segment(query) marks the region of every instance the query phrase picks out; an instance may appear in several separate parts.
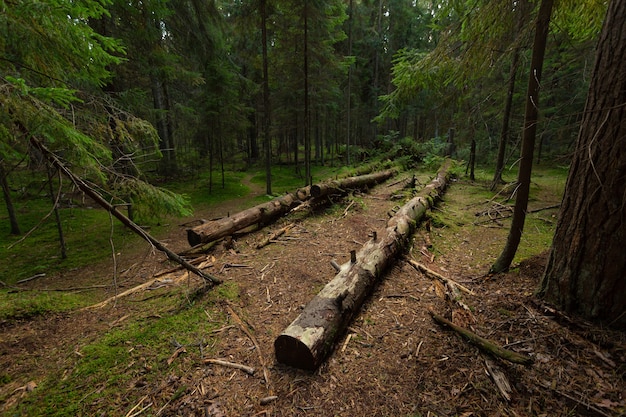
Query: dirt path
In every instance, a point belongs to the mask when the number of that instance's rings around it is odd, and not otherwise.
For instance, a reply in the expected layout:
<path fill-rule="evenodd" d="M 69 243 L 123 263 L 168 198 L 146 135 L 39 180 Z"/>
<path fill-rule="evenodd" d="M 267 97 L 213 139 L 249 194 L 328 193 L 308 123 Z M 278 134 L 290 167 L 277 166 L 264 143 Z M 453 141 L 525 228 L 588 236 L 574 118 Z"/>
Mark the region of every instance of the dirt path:
<path fill-rule="evenodd" d="M 212 356 L 257 368 L 253 376 L 227 367 L 202 365 L 203 350 L 190 348 L 174 363 L 181 365 L 158 377 L 158 382 L 140 385 L 141 377 L 134 378 L 135 384 L 117 398 L 103 400 L 117 405 L 123 416 L 144 397 L 152 404 L 145 415 L 190 416 L 428 416 L 619 415 L 624 409 L 626 348 L 623 334 L 599 331 L 582 323 L 565 327 L 532 296 L 546 259 L 534 257 L 509 274 L 485 277 L 484 273 L 495 257 L 507 229 L 462 225 L 455 228 L 438 226 L 428 236 L 434 247 L 426 248 L 425 235 L 419 232 L 406 256 L 399 259 L 367 301 L 326 362 L 314 373 L 284 367 L 274 361 L 273 339 L 298 315 L 302 307 L 335 275 L 329 261 L 347 262 L 351 250 L 360 248 L 370 232 L 382 228 L 397 201 L 389 199 L 402 185 L 389 186 L 394 180 L 314 213 L 286 218 L 271 227 L 236 237 L 232 248 L 217 246 L 211 254 L 215 262 L 206 270 L 225 280 L 223 286 L 237 291 L 233 301 L 205 303 L 208 317 L 226 317 L 225 326 L 209 347 Z M 40 318 L 2 327 L 0 367 L 8 367 L 10 374 L 27 375 L 1 387 L 0 398 L 9 397 L 4 409 L 24 399 L 27 393 L 6 394 L 25 380 L 40 381 L 46 373 L 66 370 L 75 346 L 87 344 L 143 308 L 136 299 L 120 300 L 115 307 L 90 312 Z M 489 357 L 454 333 L 435 324 L 428 313 L 430 309 L 512 350 L 535 358 L 531 367 L 506 363 Z M 461 308 L 439 282 L 417 272 L 406 260 L 415 259 L 473 289 L 476 295 L 461 296 L 468 309 Z M 128 285 L 142 281 L 164 267 L 158 255 L 147 254 L 141 259 L 126 260 Z M 474 183 L 453 184 L 438 212 L 451 224 L 458 221 L 456 210 L 477 210 L 457 202 L 457 196 Z M 505 400 L 486 371 L 488 359 L 507 377 L 512 389 L 512 400 Z M 296 226 L 282 239 L 258 251 L 253 246 L 272 230 L 295 220 Z M 198 217 L 217 217 L 247 201 L 243 199 L 197 213 Z M 185 247 L 185 236 L 178 227 L 167 239 L 172 248 Z M 83 405 L 83 415 L 92 415 L 105 407 L 96 401 Z M 242 319 L 258 342 L 257 346 L 241 329 L 232 312 Z M 255 193 L 264 193 L 247 179 L 242 182 Z M 261 398 L 277 397 L 267 404 L 261 404 Z"/>

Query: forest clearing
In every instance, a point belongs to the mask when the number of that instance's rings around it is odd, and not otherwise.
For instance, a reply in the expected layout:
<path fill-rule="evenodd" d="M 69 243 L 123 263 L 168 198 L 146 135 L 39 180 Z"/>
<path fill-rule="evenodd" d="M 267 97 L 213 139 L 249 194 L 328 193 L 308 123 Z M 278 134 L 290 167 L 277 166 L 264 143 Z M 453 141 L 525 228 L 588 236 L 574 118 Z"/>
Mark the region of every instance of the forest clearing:
<path fill-rule="evenodd" d="M 0 3 L 0 182 L 3 203 L 0 220 L 0 414 L 10 416 L 429 416 L 626 416 L 626 142 L 626 1 L 488 0 L 263 0 L 251 2 L 218 0 L 17 0 Z"/>
<path fill-rule="evenodd" d="M 340 264 L 349 260 L 351 250 L 358 249 L 389 219 L 389 212 L 400 204 L 393 196 L 405 196 L 411 173 L 405 172 L 364 192 L 355 192 L 327 206 L 297 211 L 262 229 L 238 233 L 231 239 L 221 240 L 201 259 L 200 267 L 222 279 L 223 283 L 207 290 L 202 280 L 163 262 L 163 255 L 145 247 L 131 256 L 120 256 L 117 283 L 110 282 L 110 261 L 57 277 L 43 277 L 19 285 L 22 291 L 107 284 L 106 288 L 91 290 L 98 301 L 149 281 L 150 286 L 103 306 L 2 322 L 0 369 L 5 369 L 0 395 L 4 415 L 92 415 L 271 416 L 311 415 L 320 416 L 384 415 L 394 416 L 567 415 L 617 416 L 624 412 L 626 347 L 624 333 L 607 330 L 560 314 L 534 297 L 544 267 L 564 180 L 540 174 L 533 184 L 532 212 L 530 217 L 518 259 L 509 273 L 493 275 L 486 274 L 506 237 L 507 196 L 488 192 L 486 177 L 475 182 L 454 178 L 442 200 L 418 230 L 406 251 L 399 256 L 334 345 L 331 353 L 315 371 L 303 371 L 277 363 L 274 352 L 274 340 L 334 275 L 333 260 Z M 501 346 L 533 359 L 530 365 L 513 364 L 486 353 L 455 332 L 433 321 L 433 312 Z M 189 249 L 183 226 L 174 226 L 163 241 L 178 252 Z M 472 291 L 453 293 L 444 281 L 416 270 L 416 262 Z M 213 218 L 232 212 L 238 202 L 230 201 L 194 218 Z M 259 250 L 257 244 L 286 225 L 289 230 Z M 417 184 L 428 184 L 433 175 L 421 172 Z"/>

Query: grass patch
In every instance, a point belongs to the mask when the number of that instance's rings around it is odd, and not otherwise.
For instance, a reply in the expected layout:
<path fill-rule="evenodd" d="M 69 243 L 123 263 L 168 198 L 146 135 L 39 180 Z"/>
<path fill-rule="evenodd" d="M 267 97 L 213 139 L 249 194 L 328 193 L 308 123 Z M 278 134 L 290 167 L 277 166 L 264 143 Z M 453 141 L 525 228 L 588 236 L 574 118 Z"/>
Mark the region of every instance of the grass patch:
<path fill-rule="evenodd" d="M 22 279 L 38 274 L 52 275 L 60 271 L 69 270 L 92 264 L 111 256 L 109 237 L 111 236 L 111 224 L 108 212 L 95 208 L 65 208 L 60 210 L 60 215 L 66 249 L 67 258 L 62 260 L 60 241 L 57 226 L 53 216 L 49 217 L 34 230 L 28 237 L 21 241 L 22 236 L 10 236 L 6 221 L 0 229 L 0 258 L 6 260 L 0 266 L 0 275 L 5 283 L 11 285 Z M 49 212 L 50 206 L 41 200 L 30 200 L 20 211 L 20 225 L 25 230 L 31 230 Z M 113 238 L 116 248 L 136 242 L 140 239 L 125 229 L 114 219 Z"/>
<path fill-rule="evenodd" d="M 193 207 L 206 206 L 217 204 L 224 201 L 243 197 L 249 194 L 250 189 L 241 182 L 249 174 L 239 171 L 227 171 L 224 175 L 224 180 L 223 184 L 221 174 L 214 172 L 211 180 L 208 172 L 203 172 L 192 179 L 186 179 L 171 181 L 163 185 L 164 188 L 179 194 L 184 195 L 189 198 Z"/>
<path fill-rule="evenodd" d="M 489 190 L 493 176 L 493 171 L 478 168 L 475 172 L 475 181 L 469 181 L 464 175 L 450 187 L 444 196 L 443 200 L 431 214 L 431 224 L 433 228 L 433 252 L 439 256 L 445 256 L 461 249 L 466 255 L 471 268 L 478 268 L 484 273 L 500 254 L 504 247 L 511 223 L 511 217 L 492 222 L 485 216 L 481 217 L 476 214 L 496 204 L 513 207 L 515 199 L 510 199 L 514 187 L 505 188 L 503 192 Z M 543 252 L 550 247 L 554 234 L 558 208 L 527 214 L 523 235 L 512 265 Z M 533 175 L 529 200 L 529 209 L 540 208 L 558 204 L 561 200 L 567 175 L 567 169 L 560 167 L 537 167 Z M 470 247 L 462 247 L 465 241 L 480 242 Z"/>
<path fill-rule="evenodd" d="M 23 319 L 45 314 L 70 311 L 83 306 L 87 305 L 84 295 L 80 295 L 72 293 L 48 292 L 44 292 L 36 291 L 32 292 L 18 291 L 20 292 L 4 290 L 0 292 L 0 320 Z"/>
<path fill-rule="evenodd" d="M 208 320 L 205 312 L 206 304 L 197 303 L 184 309 L 178 309 L 176 313 L 160 317 L 153 315 L 131 321 L 121 328 L 113 328 L 96 340 L 77 349 L 80 355 L 74 355 L 69 359 L 76 361 L 66 375 L 50 375 L 40 383 L 38 388 L 22 401 L 16 410 L 16 415 L 42 415 L 43 411 L 50 416 L 103 415 L 124 415 L 141 397 L 140 390 L 133 390 L 135 386 L 157 386 L 168 377 L 185 375 L 201 361 L 199 344 L 203 344 L 203 354 L 209 354 L 212 343 L 211 331 L 224 325 L 226 318 L 220 313 L 212 313 L 213 320 Z M 186 346 L 187 354 L 168 364 L 168 359 L 177 348 L 176 343 Z"/>

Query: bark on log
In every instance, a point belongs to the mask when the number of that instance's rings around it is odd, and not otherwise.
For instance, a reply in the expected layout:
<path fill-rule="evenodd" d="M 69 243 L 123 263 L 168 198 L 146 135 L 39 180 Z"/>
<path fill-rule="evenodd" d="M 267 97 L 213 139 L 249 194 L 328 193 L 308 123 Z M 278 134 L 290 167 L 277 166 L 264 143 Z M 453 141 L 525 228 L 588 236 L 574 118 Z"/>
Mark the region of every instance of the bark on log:
<path fill-rule="evenodd" d="M 258 205 L 238 213 L 232 216 L 213 221 L 211 221 L 187 230 L 188 241 L 191 246 L 195 246 L 204 243 L 208 243 L 226 236 L 230 235 L 251 225 L 262 223 L 268 223 L 287 213 L 301 202 L 292 194 L 287 194 L 269 202 Z"/>
<path fill-rule="evenodd" d="M 356 260 L 342 265 L 340 271 L 311 301 L 302 312 L 277 338 L 274 344 L 276 357 L 278 362 L 301 369 L 313 370 L 317 368 L 331 350 L 337 337 L 344 331 L 386 269 L 392 264 L 406 244 L 417 223 L 444 190 L 447 182 L 447 169 L 450 163 L 446 162 L 439 171 L 436 178 L 416 197 L 403 206 L 388 222 L 385 229 L 377 233 L 375 238 L 366 243 L 356 255 Z"/>
<path fill-rule="evenodd" d="M 347 178 L 326 183 L 322 183 L 299 189 L 294 195 L 290 193 L 266 203 L 261 204 L 238 213 L 233 216 L 207 222 L 187 230 L 188 243 L 192 246 L 209 243 L 213 241 L 232 234 L 249 226 L 260 223 L 267 224 L 286 214 L 302 202 L 311 198 L 317 199 L 322 196 L 344 193 L 346 189 L 363 188 L 386 180 L 396 174 L 396 170 L 387 170 L 372 174 Z"/>
<path fill-rule="evenodd" d="M 359 189 L 382 182 L 392 177 L 398 173 L 394 170 L 386 170 L 384 171 L 378 172 L 366 175 L 350 177 L 339 180 L 335 180 L 328 182 L 316 184 L 310 187 L 310 195 L 315 198 L 321 197 L 326 195 L 341 194 L 346 192 L 346 190 Z"/>

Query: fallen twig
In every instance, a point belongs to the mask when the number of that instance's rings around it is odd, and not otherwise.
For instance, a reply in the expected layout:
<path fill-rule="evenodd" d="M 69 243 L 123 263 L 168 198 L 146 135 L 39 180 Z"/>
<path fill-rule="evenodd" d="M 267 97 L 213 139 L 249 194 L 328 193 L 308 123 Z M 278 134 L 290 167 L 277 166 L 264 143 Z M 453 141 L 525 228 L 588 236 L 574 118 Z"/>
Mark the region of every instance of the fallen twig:
<path fill-rule="evenodd" d="M 345 209 L 343 213 L 342 217 L 346 217 L 350 209 L 355 203 L 355 202 L 353 199 L 348 206 Z"/>
<path fill-rule="evenodd" d="M 271 387 L 267 369 L 261 349 L 256 339 L 245 324 L 235 312 L 228 302 L 226 305 L 228 311 L 231 316 L 237 323 L 245 334 L 247 335 L 254 345 L 255 349 L 258 354 L 260 363 L 262 367 L 265 382 L 271 393 L 273 392 Z"/>
<path fill-rule="evenodd" d="M 147 394 L 146 396 L 142 397 L 140 401 L 124 416 L 127 417 L 133 417 L 137 416 L 142 413 L 154 404 L 152 402 L 135 412 L 136 409 L 140 407 L 143 402 L 148 398 Z"/>
<path fill-rule="evenodd" d="M 278 396 L 267 396 L 269 397 L 265 397 L 260 400 L 260 405 L 266 405 L 278 399 Z"/>
<path fill-rule="evenodd" d="M 99 303 L 88 306 L 83 308 L 83 310 L 100 308 L 105 306 L 115 301 L 119 298 L 124 297 L 139 291 L 150 288 L 153 284 L 163 282 L 169 285 L 177 284 L 177 283 L 192 276 L 187 272 L 173 280 L 167 280 L 161 277 L 152 279 L 144 283 L 129 289 L 119 294 L 117 294 Z"/>
<path fill-rule="evenodd" d="M 169 365 L 179 356 L 184 353 L 186 353 L 186 350 L 184 346 L 179 346 L 170 357 L 169 359 L 168 357 L 167 364 Z"/>
<path fill-rule="evenodd" d="M 438 315 L 431 310 L 430 313 L 434 320 L 441 324 L 449 327 L 466 338 L 477 346 L 485 351 L 510 362 L 526 365 L 529 365 L 533 363 L 533 359 L 531 358 L 503 348 L 488 339 L 483 338 L 468 330 L 454 324 L 448 320 Z"/>
<path fill-rule="evenodd" d="M 512 389 L 509 381 L 504 372 L 499 369 L 491 360 L 485 359 L 485 363 L 487 372 L 491 377 L 499 391 L 506 401 L 510 401 L 511 399 Z"/>
<path fill-rule="evenodd" d="M 17 280 L 16 284 L 21 284 L 38 278 L 45 277 L 46 275 L 46 273 L 40 273 L 18 281 Z"/>
<path fill-rule="evenodd" d="M 255 369 L 251 367 L 241 364 L 226 361 L 218 359 L 204 359 L 204 363 L 207 364 L 214 364 L 241 370 L 245 372 L 250 375 L 254 375 Z"/>
<path fill-rule="evenodd" d="M 422 264 L 413 260 L 409 260 L 410 264 L 419 271 L 434 278 L 436 278 L 448 285 L 457 287 L 464 292 L 470 295 L 476 295 L 473 291 L 451 279 L 444 276 L 428 268 Z"/>
<path fill-rule="evenodd" d="M 256 245 L 256 249 L 260 249 L 268 245 L 278 237 L 284 234 L 296 225 L 292 223 L 288 225 L 271 234 L 271 235 Z"/>

